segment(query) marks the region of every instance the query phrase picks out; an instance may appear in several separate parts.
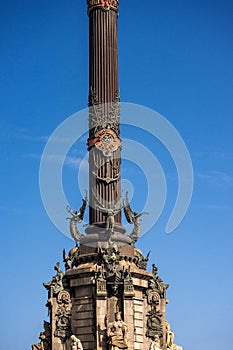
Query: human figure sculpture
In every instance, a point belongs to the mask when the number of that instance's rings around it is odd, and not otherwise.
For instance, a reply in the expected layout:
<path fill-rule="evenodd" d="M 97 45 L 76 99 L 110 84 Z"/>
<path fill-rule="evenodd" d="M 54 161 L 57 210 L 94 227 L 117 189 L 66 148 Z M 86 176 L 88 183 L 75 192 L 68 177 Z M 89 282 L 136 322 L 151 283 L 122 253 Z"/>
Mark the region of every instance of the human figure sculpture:
<path fill-rule="evenodd" d="M 170 325 L 167 321 L 166 323 L 166 345 L 167 349 L 172 349 L 172 347 L 174 340 L 174 332 L 170 329 Z"/>
<path fill-rule="evenodd" d="M 137 212 L 133 212 L 132 219 L 132 221 L 134 225 L 134 227 L 130 235 L 130 236 L 135 244 L 136 242 L 140 236 L 141 230 L 141 221 L 143 221 L 139 218 L 143 215 L 148 215 L 148 213 L 146 212 L 139 213 Z"/>
<path fill-rule="evenodd" d="M 150 350 L 162 350 L 160 343 L 159 336 L 157 335 L 155 335 L 152 339 L 149 349 Z"/>
<path fill-rule="evenodd" d="M 115 208 L 103 208 L 98 205 L 96 205 L 97 208 L 102 212 L 103 212 L 106 217 L 106 229 L 112 233 L 114 232 L 115 220 L 115 215 L 122 209 L 121 207 L 119 208 L 113 207 Z"/>
<path fill-rule="evenodd" d="M 81 223 L 83 219 L 87 203 L 88 199 L 87 198 L 87 190 L 85 190 L 86 194 L 84 199 L 82 199 L 83 203 L 79 210 L 71 210 L 71 208 L 68 204 L 66 208 L 66 209 L 71 215 L 71 217 L 68 217 L 65 219 L 70 220 L 70 231 L 71 235 L 77 243 L 80 240 L 81 236 L 82 236 L 77 227 L 77 223 Z"/>
<path fill-rule="evenodd" d="M 183 348 L 181 346 L 174 344 L 174 332 L 170 329 L 170 325 L 167 321 L 166 324 L 166 346 L 167 350 L 183 350 Z"/>
<path fill-rule="evenodd" d="M 127 326 L 125 322 L 121 319 L 121 315 L 120 312 L 116 312 L 115 315 L 115 321 L 109 324 L 107 328 L 107 335 L 109 339 L 109 350 L 113 350 L 128 349 L 127 338 Z"/>
<path fill-rule="evenodd" d="M 108 209 L 107 212 L 106 226 L 107 230 L 111 231 L 112 232 L 114 231 L 115 221 L 115 216 L 119 211 L 120 210 Z"/>
<path fill-rule="evenodd" d="M 83 347 L 79 338 L 78 339 L 75 335 L 71 335 L 71 350 L 83 350 Z"/>
<path fill-rule="evenodd" d="M 69 206 L 67 206 L 67 210 L 72 216 L 73 217 L 68 217 L 65 219 L 70 220 L 70 231 L 71 235 L 77 243 L 79 241 L 81 237 L 81 233 L 79 231 L 76 224 L 81 222 L 78 211 L 75 210 L 73 211 L 72 212 Z"/>
<path fill-rule="evenodd" d="M 131 224 L 134 224 L 134 227 L 130 235 L 129 235 L 132 240 L 133 244 L 134 242 L 134 245 L 140 236 L 141 230 L 141 221 L 140 217 L 145 214 L 148 215 L 148 212 L 144 212 L 140 213 L 137 212 L 132 210 L 129 203 L 128 196 L 128 192 L 126 192 L 126 199 L 123 206 L 124 210 L 124 212 L 127 222 Z"/>

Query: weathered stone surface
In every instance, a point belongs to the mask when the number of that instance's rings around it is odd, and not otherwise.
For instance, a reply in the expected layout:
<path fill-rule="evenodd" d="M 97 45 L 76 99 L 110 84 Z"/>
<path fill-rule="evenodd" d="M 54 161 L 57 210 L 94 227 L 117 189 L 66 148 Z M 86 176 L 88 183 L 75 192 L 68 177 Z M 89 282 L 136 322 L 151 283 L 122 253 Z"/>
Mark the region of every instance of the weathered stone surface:
<path fill-rule="evenodd" d="M 48 304 L 51 316 L 51 321 L 52 347 L 45 350 L 63 350 L 64 343 L 68 350 L 71 345 L 70 335 L 73 334 L 80 339 L 85 350 L 109 350 L 110 333 L 108 333 L 108 328 L 110 324 L 114 322 L 116 311 L 119 310 L 123 321 L 127 326 L 127 350 L 145 350 L 150 348 L 154 336 L 159 335 L 162 350 L 167 350 L 166 345 L 166 315 L 165 315 L 167 300 L 164 293 L 165 289 L 163 282 L 157 279 L 157 271 L 154 266 L 154 274 L 137 267 L 132 258 L 131 260 L 122 255 L 120 250 L 115 246 L 112 249 L 111 244 L 107 250 L 101 250 L 97 255 L 95 251 L 92 262 L 88 261 L 84 262 L 72 270 L 68 269 L 64 277 L 66 281 L 65 289 L 52 298 L 49 299 Z M 67 331 L 60 326 L 58 321 L 59 315 L 59 309 L 63 305 L 69 321 L 67 325 L 70 324 Z M 98 283 L 100 279 L 106 284 L 105 292 L 101 293 Z M 70 301 L 65 299 L 60 302 L 59 294 L 70 295 Z M 130 285 L 131 292 L 125 286 L 126 280 Z M 159 291 L 157 283 L 162 283 L 162 287 Z"/>

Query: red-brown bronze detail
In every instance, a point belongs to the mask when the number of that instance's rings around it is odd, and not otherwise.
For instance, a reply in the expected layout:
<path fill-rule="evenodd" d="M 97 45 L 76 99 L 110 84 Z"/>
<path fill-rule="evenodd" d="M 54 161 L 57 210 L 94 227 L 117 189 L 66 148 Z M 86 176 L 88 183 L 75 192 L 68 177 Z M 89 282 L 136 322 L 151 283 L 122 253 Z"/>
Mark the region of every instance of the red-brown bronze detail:
<path fill-rule="evenodd" d="M 98 8 L 99 8 L 104 11 L 107 11 L 112 10 L 116 12 L 118 12 L 118 8 L 119 2 L 118 0 L 87 0 L 88 8 L 88 14 L 89 16 L 90 12 Z"/>
<path fill-rule="evenodd" d="M 104 157 L 111 157 L 113 152 L 117 150 L 121 145 L 121 141 L 120 140 L 114 131 L 108 128 L 104 128 L 102 129 L 96 133 L 95 137 L 88 140 L 88 148 L 93 147 L 91 146 L 96 146 L 96 148 L 103 152 Z"/>

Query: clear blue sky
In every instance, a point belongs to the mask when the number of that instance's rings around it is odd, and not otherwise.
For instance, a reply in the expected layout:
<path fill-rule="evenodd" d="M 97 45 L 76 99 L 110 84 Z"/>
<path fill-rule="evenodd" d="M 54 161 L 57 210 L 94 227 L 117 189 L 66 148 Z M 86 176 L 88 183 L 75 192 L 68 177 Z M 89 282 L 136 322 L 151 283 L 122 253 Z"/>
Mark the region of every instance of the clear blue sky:
<path fill-rule="evenodd" d="M 150 107 L 165 116 L 176 128 L 184 139 L 192 158 L 195 178 L 195 186 L 192 200 L 188 213 L 182 223 L 172 235 L 164 234 L 165 226 L 174 202 L 177 186 L 174 167 L 171 160 L 162 147 L 158 145 L 157 156 L 167 174 L 168 194 L 165 209 L 157 225 L 138 242 L 138 246 L 145 254 L 152 248 L 150 264 L 157 263 L 162 279 L 171 285 L 168 291 L 169 304 L 167 308 L 167 317 L 176 334 L 176 341 L 187 350 L 211 350 L 228 349 L 232 348 L 233 288 L 232 270 L 233 264 L 232 246 L 233 242 L 232 222 L 233 206 L 233 115 L 233 4 L 229 1 L 131 1 L 121 0 L 119 22 L 119 66 L 121 101 L 136 103 Z M 2 335 L 0 348 L 10 350 L 29 350 L 31 344 L 38 341 L 38 335 L 48 314 L 45 306 L 47 294 L 41 283 L 51 279 L 54 264 L 62 258 L 62 249 L 72 247 L 73 242 L 59 233 L 50 221 L 42 205 L 38 180 L 40 157 L 48 137 L 59 124 L 70 115 L 86 107 L 88 91 L 88 23 L 85 0 L 47 1 L 10 1 L 0 3 L 1 47 L 1 83 L 0 105 L 1 171 L 0 194 L 1 232 L 1 307 L 0 326 Z M 66 166 L 66 187 L 70 202 L 75 207 L 80 206 L 81 196 L 77 188 L 77 168 L 71 164 Z M 138 184 L 133 203 L 136 210 L 141 204 L 141 188 Z"/>

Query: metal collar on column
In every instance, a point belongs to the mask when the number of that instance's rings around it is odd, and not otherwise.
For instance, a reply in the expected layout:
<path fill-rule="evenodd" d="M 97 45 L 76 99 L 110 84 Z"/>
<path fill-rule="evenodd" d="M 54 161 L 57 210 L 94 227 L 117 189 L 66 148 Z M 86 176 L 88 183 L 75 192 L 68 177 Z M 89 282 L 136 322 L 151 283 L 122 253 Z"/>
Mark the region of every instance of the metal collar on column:
<path fill-rule="evenodd" d="M 88 14 L 89 16 L 90 12 L 94 10 L 99 8 L 100 9 L 104 11 L 107 11 L 112 10 L 118 13 L 118 9 L 119 1 L 117 0 L 87 0 L 88 8 Z"/>

